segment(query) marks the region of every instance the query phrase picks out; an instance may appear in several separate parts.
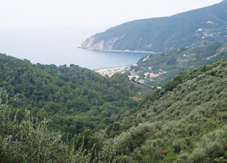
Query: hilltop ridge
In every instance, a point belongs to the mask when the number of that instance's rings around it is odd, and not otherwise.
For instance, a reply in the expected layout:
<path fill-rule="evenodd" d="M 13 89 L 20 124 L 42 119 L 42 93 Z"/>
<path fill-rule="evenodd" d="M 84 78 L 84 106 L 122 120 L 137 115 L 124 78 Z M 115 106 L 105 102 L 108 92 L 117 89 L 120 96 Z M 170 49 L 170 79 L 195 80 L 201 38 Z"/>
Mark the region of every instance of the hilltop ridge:
<path fill-rule="evenodd" d="M 105 51 L 133 51 L 162 52 L 170 49 L 186 47 L 194 47 L 203 46 L 217 41 L 222 42 L 227 41 L 227 17 L 224 15 L 227 15 L 227 2 L 226 0 L 217 4 L 199 9 L 193 10 L 167 17 L 154 18 L 137 20 L 125 23 L 112 28 L 108 29 L 104 32 L 96 34 L 88 38 L 82 43 L 81 48 L 92 50 Z"/>

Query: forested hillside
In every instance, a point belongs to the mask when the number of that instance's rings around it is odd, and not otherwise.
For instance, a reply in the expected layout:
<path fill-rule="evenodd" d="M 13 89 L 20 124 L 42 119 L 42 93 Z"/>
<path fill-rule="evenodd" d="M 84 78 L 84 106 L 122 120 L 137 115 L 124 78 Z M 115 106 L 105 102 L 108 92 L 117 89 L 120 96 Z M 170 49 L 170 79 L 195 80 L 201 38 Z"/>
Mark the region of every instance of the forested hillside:
<path fill-rule="evenodd" d="M 124 76 L 117 74 L 109 79 L 101 76 L 91 71 L 74 65 L 64 66 L 33 64 L 26 60 L 21 60 L 1 54 L 0 59 L 1 76 L 0 83 L 1 87 L 0 92 L 0 162 L 11 163 L 29 162 L 33 163 L 38 162 L 77 162 L 81 163 L 88 162 L 102 163 L 108 162 L 157 163 L 165 162 L 192 163 L 222 161 L 227 161 L 227 60 L 222 60 L 181 73 L 167 83 L 159 90 L 155 90 L 138 103 L 131 98 L 142 92 L 143 87 L 130 81 Z M 88 91 L 93 91 L 97 93 L 90 98 Z M 76 103 L 79 98 L 83 100 L 78 104 Z M 102 103 L 97 99 L 100 95 Z M 55 133 L 58 129 L 61 133 Z"/>
<path fill-rule="evenodd" d="M 81 47 L 89 50 L 110 51 L 118 50 L 123 51 L 144 51 L 163 52 L 172 49 L 187 47 L 197 47 L 207 45 L 211 43 L 218 42 L 227 42 L 227 16 L 227 0 L 225 0 L 220 3 L 215 5 L 178 14 L 168 17 L 154 18 L 131 21 L 111 28 L 102 33 L 98 33 L 90 37 L 82 43 Z"/>
<path fill-rule="evenodd" d="M 210 63 L 216 61 L 220 59 L 227 59 L 227 43 L 221 43 L 217 42 L 204 47 L 190 48 L 184 48 L 172 50 L 159 54 L 146 56 L 138 61 L 135 65 L 131 66 L 126 74 L 130 76 L 132 80 L 136 80 L 138 82 L 142 80 L 146 85 L 155 86 L 161 86 L 172 79 L 175 76 L 181 72 L 193 69 L 201 65 Z"/>
<path fill-rule="evenodd" d="M 106 140 L 105 144 L 106 149 L 111 149 L 118 153 L 122 162 L 154 163 L 163 162 L 195 163 L 204 162 L 210 163 L 219 160 L 226 160 L 227 140 L 227 66 L 227 60 L 221 60 L 209 65 L 205 65 L 193 70 L 179 74 L 171 81 L 164 85 L 161 90 L 157 90 L 145 98 L 138 107 L 124 114 L 122 120 L 118 122 L 119 129 L 130 123 L 132 127 L 112 139 Z M 162 154 L 167 149 L 168 154 Z"/>
<path fill-rule="evenodd" d="M 72 136 L 82 132 L 86 129 L 90 129 L 95 131 L 100 129 L 104 129 L 106 125 L 115 121 L 121 113 L 134 107 L 139 103 L 131 97 L 142 96 L 138 94 L 143 92 L 144 87 L 130 81 L 124 76 L 120 74 L 116 74 L 111 78 L 103 77 L 93 71 L 79 67 L 75 65 L 66 66 L 66 65 L 61 66 L 36 64 L 32 64 L 27 60 L 21 60 L 1 54 L 0 55 L 0 87 L 7 91 L 10 97 L 15 97 L 16 101 L 14 98 L 10 98 L 9 104 L 18 110 L 18 118 L 22 118 L 24 114 L 24 110 L 29 110 L 33 116 L 38 116 L 40 119 L 47 118 L 49 122 L 48 126 L 54 130 L 59 130 Z"/>

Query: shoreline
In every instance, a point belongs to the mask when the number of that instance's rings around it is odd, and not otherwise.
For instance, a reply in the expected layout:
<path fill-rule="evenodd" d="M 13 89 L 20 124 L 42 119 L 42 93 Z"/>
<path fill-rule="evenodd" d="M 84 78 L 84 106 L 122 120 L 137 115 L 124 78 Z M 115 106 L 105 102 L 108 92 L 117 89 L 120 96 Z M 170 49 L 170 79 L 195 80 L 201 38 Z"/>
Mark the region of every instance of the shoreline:
<path fill-rule="evenodd" d="M 132 66 L 133 64 L 129 65 L 122 66 L 108 67 L 103 67 L 103 70 L 114 70 L 120 68 L 127 68 Z M 94 71 L 98 71 L 101 69 L 99 68 L 95 69 L 92 70 Z"/>
<path fill-rule="evenodd" d="M 79 46 L 78 48 L 90 51 L 99 52 L 110 52 L 125 53 L 143 53 L 148 54 L 153 53 L 151 54 L 157 53 L 159 52 L 149 51 L 137 51 L 123 50 L 104 50 L 90 49 L 83 47 Z"/>

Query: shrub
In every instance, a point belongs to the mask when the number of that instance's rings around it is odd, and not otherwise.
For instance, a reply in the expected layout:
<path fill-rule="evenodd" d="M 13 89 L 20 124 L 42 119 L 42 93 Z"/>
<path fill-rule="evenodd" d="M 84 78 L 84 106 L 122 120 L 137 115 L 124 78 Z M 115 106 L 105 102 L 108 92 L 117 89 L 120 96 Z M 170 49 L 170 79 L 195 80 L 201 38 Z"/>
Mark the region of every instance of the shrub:
<path fill-rule="evenodd" d="M 150 137 L 155 131 L 155 127 L 153 124 L 143 123 L 145 124 L 140 124 L 136 127 L 132 127 L 129 131 L 125 132 L 118 136 L 114 139 L 114 146 L 115 150 L 119 152 L 119 153 L 128 154 L 132 152 L 133 152 L 133 150 L 140 146 L 145 142 L 146 138 Z"/>
<path fill-rule="evenodd" d="M 85 152 L 81 148 L 76 152 L 65 143 L 61 142 L 61 135 L 57 133 L 48 131 L 47 125 L 46 127 L 47 122 L 45 119 L 40 122 L 35 118 L 30 115 L 29 111 L 26 111 L 24 119 L 19 122 L 17 120 L 16 115 L 13 115 L 11 110 L 7 103 L 7 98 L 8 96 L 5 91 L 1 89 L 0 92 L 0 117 L 1 121 L 0 126 L 0 162 L 9 163 L 19 163 L 23 162 L 36 163 L 49 163 L 53 162 L 66 163 L 80 162 L 82 163 L 89 162 L 91 154 L 89 152 L 85 156 Z"/>

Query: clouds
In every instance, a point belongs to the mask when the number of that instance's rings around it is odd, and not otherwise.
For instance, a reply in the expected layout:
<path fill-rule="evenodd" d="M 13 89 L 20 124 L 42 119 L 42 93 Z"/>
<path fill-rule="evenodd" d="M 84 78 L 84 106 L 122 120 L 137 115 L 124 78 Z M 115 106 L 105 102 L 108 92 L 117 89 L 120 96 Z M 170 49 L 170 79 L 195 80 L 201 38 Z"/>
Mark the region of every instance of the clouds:
<path fill-rule="evenodd" d="M 111 27 L 131 20 L 155 17 L 167 16 L 192 9 L 198 8 L 214 4 L 219 2 L 222 0 L 202 0 L 198 1 L 194 0 L 170 0 L 172 1 L 166 0 L 121 0 L 2 0 L 0 3 L 0 27 L 10 27 L 43 26 L 67 25 L 84 26 L 107 26 Z"/>

